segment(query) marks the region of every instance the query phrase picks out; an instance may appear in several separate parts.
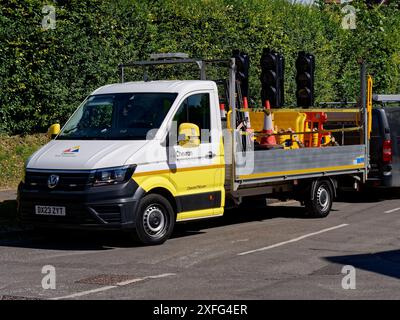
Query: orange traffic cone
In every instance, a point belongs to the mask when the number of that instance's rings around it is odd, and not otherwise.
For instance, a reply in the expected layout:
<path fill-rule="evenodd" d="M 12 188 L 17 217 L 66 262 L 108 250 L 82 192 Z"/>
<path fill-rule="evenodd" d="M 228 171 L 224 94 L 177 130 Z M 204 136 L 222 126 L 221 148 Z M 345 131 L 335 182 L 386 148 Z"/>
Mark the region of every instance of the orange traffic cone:
<path fill-rule="evenodd" d="M 220 104 L 220 113 L 221 119 L 225 119 L 224 120 L 226 119 L 226 115 L 225 104 L 221 103 Z"/>
<path fill-rule="evenodd" d="M 270 104 L 269 100 L 267 100 L 265 105 L 264 116 L 264 125 L 262 133 L 267 135 L 262 137 L 260 143 L 261 145 L 266 146 L 275 146 L 277 143 L 274 135 L 270 135 L 274 133 L 273 126 Z"/>

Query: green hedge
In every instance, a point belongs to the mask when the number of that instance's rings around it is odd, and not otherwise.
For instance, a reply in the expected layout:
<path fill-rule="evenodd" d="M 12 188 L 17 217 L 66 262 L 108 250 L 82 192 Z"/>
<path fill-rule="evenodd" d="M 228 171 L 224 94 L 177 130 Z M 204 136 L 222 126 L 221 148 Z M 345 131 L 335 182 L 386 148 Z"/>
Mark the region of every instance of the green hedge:
<path fill-rule="evenodd" d="M 12 137 L 0 135 L 0 190 L 5 189 L 14 189 L 17 187 L 23 176 L 24 170 L 24 163 L 34 152 L 49 141 L 49 139 L 46 134 L 31 134 L 33 135 L 17 136 L 12 136 Z"/>
<path fill-rule="evenodd" d="M 357 30 L 342 30 L 341 25 L 343 14 L 339 5 L 316 5 L 311 7 L 291 4 L 283 0 L 116 0 L 45 1 L 39 0 L 0 0 L 0 132 L 12 134 L 42 131 L 55 121 L 64 122 L 83 98 L 98 86 L 118 81 L 117 65 L 122 62 L 147 58 L 152 52 L 187 52 L 193 57 L 212 58 L 228 58 L 233 48 L 238 48 L 248 52 L 251 58 L 251 96 L 258 102 L 260 89 L 258 64 L 263 47 L 271 47 L 283 53 L 286 59 L 286 103 L 294 105 L 295 75 L 294 63 L 297 51 L 304 50 L 314 53 L 317 59 L 316 101 L 355 100 L 358 87 L 358 72 L 357 59 L 363 56 L 370 64 L 369 70 L 375 77 L 375 88 L 377 92 L 394 93 L 400 90 L 400 14 L 398 6 L 367 8 L 362 1 L 355 1 L 351 3 L 360 10 L 357 14 Z M 44 4 L 53 4 L 56 8 L 56 28 L 45 31 L 40 26 L 44 15 L 41 11 Z M 127 73 L 128 79 L 139 79 L 139 71 Z"/>

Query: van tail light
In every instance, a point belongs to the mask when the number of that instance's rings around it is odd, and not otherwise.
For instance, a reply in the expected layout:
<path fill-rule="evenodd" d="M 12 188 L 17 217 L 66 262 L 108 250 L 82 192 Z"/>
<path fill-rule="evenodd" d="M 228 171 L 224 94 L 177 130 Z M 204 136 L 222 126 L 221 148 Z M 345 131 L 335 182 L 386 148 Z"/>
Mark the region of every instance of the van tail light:
<path fill-rule="evenodd" d="M 383 154 L 382 152 L 383 158 L 383 163 L 386 164 L 390 164 L 392 161 L 392 144 L 391 140 L 385 140 L 383 144 Z"/>

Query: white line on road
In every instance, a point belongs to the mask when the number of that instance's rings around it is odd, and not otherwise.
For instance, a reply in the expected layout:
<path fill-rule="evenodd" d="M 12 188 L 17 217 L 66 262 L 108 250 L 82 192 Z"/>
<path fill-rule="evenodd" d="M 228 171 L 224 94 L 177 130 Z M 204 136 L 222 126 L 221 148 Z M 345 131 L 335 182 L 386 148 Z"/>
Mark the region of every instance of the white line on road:
<path fill-rule="evenodd" d="M 287 244 L 299 241 L 312 236 L 327 232 L 333 230 L 348 226 L 348 224 L 343 224 L 336 226 L 308 234 L 286 241 L 275 244 L 265 247 L 240 253 L 238 255 L 240 256 L 249 254 L 253 253 L 267 250 L 281 246 Z"/>
<path fill-rule="evenodd" d="M 177 275 L 173 273 L 164 273 L 166 274 L 162 274 L 153 276 L 146 276 L 148 277 L 134 279 L 128 280 L 121 282 L 117 283 L 117 286 L 123 286 L 138 282 L 143 281 L 147 279 L 157 279 L 172 276 Z"/>
<path fill-rule="evenodd" d="M 400 210 L 400 206 L 399 208 L 395 208 L 384 212 L 385 213 L 390 213 Z"/>
<path fill-rule="evenodd" d="M 126 281 L 120 282 L 115 285 L 110 286 L 106 286 L 95 289 L 80 292 L 64 296 L 49 299 L 51 300 L 55 300 L 70 299 L 79 297 L 87 295 L 94 293 L 101 292 L 116 288 L 143 281 L 149 279 L 156 279 L 163 278 L 176 275 L 175 273 L 164 273 L 166 274 L 162 274 L 153 276 L 148 276 L 141 278 L 131 279 Z"/>
<path fill-rule="evenodd" d="M 96 289 L 80 292 L 65 296 L 53 298 L 50 299 L 53 300 L 57 300 L 74 298 L 83 296 L 88 295 L 94 293 L 100 292 L 108 290 L 115 288 L 117 288 L 117 286 L 104 286 L 106 287 L 101 287 Z"/>

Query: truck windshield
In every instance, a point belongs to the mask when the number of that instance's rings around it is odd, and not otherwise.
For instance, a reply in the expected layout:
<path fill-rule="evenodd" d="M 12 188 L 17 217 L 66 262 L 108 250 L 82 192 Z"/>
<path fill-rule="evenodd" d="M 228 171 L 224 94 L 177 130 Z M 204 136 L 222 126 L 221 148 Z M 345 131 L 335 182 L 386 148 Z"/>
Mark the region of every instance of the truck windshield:
<path fill-rule="evenodd" d="M 84 140 L 99 139 L 122 140 L 126 139 L 141 140 L 145 139 L 149 130 L 158 129 L 176 98 L 177 93 L 117 93 L 115 94 L 109 94 L 95 95 L 88 97 L 86 101 L 79 107 L 66 124 L 57 139 L 64 140 Z"/>

